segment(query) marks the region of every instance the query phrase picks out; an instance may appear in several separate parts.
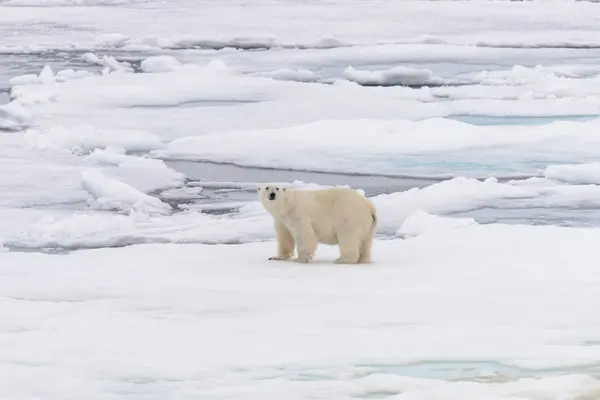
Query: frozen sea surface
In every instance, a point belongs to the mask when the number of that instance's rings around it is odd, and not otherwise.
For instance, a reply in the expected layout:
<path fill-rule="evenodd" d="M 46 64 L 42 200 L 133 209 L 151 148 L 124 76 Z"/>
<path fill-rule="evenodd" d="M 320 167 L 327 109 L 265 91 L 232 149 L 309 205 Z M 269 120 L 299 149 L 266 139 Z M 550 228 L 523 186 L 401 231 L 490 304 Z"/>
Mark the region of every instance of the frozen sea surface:
<path fill-rule="evenodd" d="M 594 300 L 600 284 L 596 270 L 600 232 L 600 3 L 555 1 L 302 1 L 4 0 L 0 5 L 0 297 L 4 322 L 0 330 L 0 397 L 19 399 L 112 398 L 155 399 L 288 399 L 587 400 L 600 398 L 600 330 Z M 321 245 L 314 266 L 267 262 L 275 247 L 272 220 L 255 199 L 257 184 L 280 181 L 304 188 L 344 185 L 363 190 L 375 203 L 380 219 L 372 266 L 333 267 L 337 249 Z"/>

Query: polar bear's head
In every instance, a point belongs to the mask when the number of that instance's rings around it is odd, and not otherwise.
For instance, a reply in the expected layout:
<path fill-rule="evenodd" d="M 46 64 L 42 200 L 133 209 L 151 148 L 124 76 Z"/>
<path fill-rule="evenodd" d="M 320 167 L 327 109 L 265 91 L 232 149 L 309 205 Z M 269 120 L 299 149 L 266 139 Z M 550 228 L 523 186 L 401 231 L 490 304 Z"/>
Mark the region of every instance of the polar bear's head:
<path fill-rule="evenodd" d="M 286 203 L 286 199 L 289 192 L 289 188 L 287 187 L 275 184 L 267 184 L 261 185 L 258 189 L 258 193 L 259 199 L 264 208 L 272 214 L 274 213 L 277 214 L 283 211 L 285 207 Z"/>

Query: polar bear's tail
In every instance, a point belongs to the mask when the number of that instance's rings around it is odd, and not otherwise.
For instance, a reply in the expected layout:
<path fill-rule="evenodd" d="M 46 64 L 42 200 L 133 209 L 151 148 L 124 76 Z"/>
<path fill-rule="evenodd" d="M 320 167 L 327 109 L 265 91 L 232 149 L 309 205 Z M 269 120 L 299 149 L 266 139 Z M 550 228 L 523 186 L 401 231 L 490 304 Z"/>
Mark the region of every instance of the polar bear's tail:
<path fill-rule="evenodd" d="M 371 210 L 372 218 L 371 234 L 374 234 L 378 224 L 378 218 L 376 209 L 372 201 L 369 201 L 370 206 Z"/>

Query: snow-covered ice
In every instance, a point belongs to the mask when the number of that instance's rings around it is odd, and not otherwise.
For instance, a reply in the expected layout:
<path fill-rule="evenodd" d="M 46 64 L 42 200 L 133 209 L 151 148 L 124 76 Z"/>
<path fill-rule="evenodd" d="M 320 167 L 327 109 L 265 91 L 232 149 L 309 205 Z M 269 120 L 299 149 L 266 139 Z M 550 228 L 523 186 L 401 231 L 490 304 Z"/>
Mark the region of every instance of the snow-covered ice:
<path fill-rule="evenodd" d="M 591 163 L 568 165 L 552 165 L 546 168 L 544 172 L 545 177 L 556 180 L 566 182 L 577 184 L 600 184 L 600 161 Z"/>
<path fill-rule="evenodd" d="M 600 398 L 600 329 L 596 309 L 600 228 L 600 64 L 599 3 L 583 1 L 357 1 L 231 0 L 6 0 L 0 2 L 0 298 L 0 397 L 14 399 L 119 398 L 144 399 L 348 399 L 371 398 L 406 400 L 588 400 Z M 380 214 L 372 266 L 334 266 L 337 248 L 321 245 L 314 265 L 266 261 L 275 250 L 273 221 L 256 199 L 256 186 L 269 180 L 311 189 L 345 184 L 368 193 Z"/>
<path fill-rule="evenodd" d="M 375 241 L 376 263 L 366 267 L 338 267 L 331 263 L 337 250 L 322 245 L 313 267 L 267 260 L 276 247 L 274 242 L 224 246 L 192 245 L 149 245 L 75 252 L 69 255 L 3 253 L 0 290 L 5 327 L 0 334 L 3 383 L 0 392 L 5 397 L 64 398 L 65 392 L 74 397 L 154 397 L 219 399 L 273 397 L 351 399 L 385 394 L 400 399 L 423 398 L 440 399 L 467 398 L 561 400 L 598 389 L 600 383 L 592 376 L 600 359 L 600 332 L 594 299 L 600 287 L 597 271 L 599 230 L 595 229 L 493 225 L 473 225 L 453 230 L 432 230 L 412 239 Z M 552 372 L 557 367 L 568 368 L 562 377 Z"/>
<path fill-rule="evenodd" d="M 423 211 L 418 211 L 407 218 L 396 233 L 397 236 L 404 237 L 411 237 L 420 235 L 432 231 L 447 230 L 449 233 L 456 228 L 465 227 L 478 224 L 474 218 L 445 218 L 430 214 Z"/>
<path fill-rule="evenodd" d="M 427 70 L 421 70 L 399 66 L 388 70 L 380 71 L 361 71 L 349 66 L 344 72 L 344 77 L 350 81 L 358 83 L 365 86 L 392 86 L 397 85 L 418 86 L 442 84 L 444 81 L 438 78 L 433 77 L 431 71 Z"/>
<path fill-rule="evenodd" d="M 479 126 L 446 119 L 428 119 L 423 121 L 354 119 L 350 120 L 322 120 L 304 125 L 297 125 L 280 129 L 220 131 L 203 135 L 176 139 L 167 144 L 165 148 L 152 152 L 159 158 L 224 162 L 245 166 L 257 166 L 303 170 L 395 175 L 442 175 L 450 173 L 480 176 L 496 175 L 538 174 L 541 163 L 559 160 L 595 159 L 600 152 L 600 138 L 597 134 L 600 123 L 598 119 L 585 122 L 559 122 L 538 126 Z M 302 151 L 302 157 L 295 156 Z"/>
<path fill-rule="evenodd" d="M 105 177 L 102 173 L 96 170 L 89 170 L 82 173 L 82 188 L 92 196 L 94 205 L 102 209 L 115 209 L 127 212 L 134 210 L 150 215 L 157 214 L 166 214 L 170 213 L 171 209 L 169 205 L 154 197 L 148 195 L 131 186 L 117 180 Z"/>
<path fill-rule="evenodd" d="M 273 239 L 274 232 L 271 218 L 253 195 L 251 202 L 228 202 L 204 205 L 189 204 L 203 192 L 193 187 L 158 192 L 160 200 L 143 194 L 133 187 L 114 179 L 92 177 L 91 181 L 100 187 L 92 187 L 92 192 L 102 199 L 100 204 L 93 202 L 79 181 L 79 188 L 82 203 L 88 202 L 91 208 L 73 213 L 62 211 L 51 216 L 28 209 L 11 209 L 12 217 L 18 224 L 1 224 L 0 234 L 6 246 L 27 249 L 54 248 L 69 249 L 120 246 L 139 243 L 204 243 L 208 244 L 245 243 Z M 371 197 L 377 208 L 380 218 L 377 234 L 392 237 L 411 218 L 413 225 L 421 212 L 428 213 L 438 217 L 454 215 L 476 210 L 489 209 L 501 210 L 543 208 L 551 210 L 555 208 L 600 208 L 600 187 L 595 185 L 557 185 L 554 181 L 541 178 L 503 183 L 490 179 L 484 182 L 466 178 L 457 178 L 425 187 Z M 93 210 L 102 209 L 102 204 L 120 211 L 119 214 L 95 214 Z M 238 209 L 233 214 L 211 215 L 200 211 Z M 164 202 L 173 201 L 179 202 L 170 212 Z M 298 187 L 309 188 L 313 186 L 298 183 Z"/>

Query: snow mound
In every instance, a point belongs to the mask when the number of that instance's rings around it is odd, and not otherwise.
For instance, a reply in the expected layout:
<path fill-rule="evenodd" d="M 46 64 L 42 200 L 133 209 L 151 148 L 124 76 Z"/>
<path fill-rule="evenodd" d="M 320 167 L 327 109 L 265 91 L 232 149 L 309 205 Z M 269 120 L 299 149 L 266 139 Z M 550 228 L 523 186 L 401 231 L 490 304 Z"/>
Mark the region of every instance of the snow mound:
<path fill-rule="evenodd" d="M 11 227 L 1 239 L 7 247 L 35 249 L 51 248 L 70 249 L 113 247 L 144 243 L 189 243 L 220 244 L 245 243 L 273 239 L 274 235 L 272 220 L 257 208 L 253 216 L 249 212 L 239 216 L 214 216 L 192 211 L 179 212 L 166 215 L 160 212 L 150 214 L 144 211 L 137 211 L 129 207 L 123 207 L 128 214 L 103 213 L 90 209 L 81 212 L 52 215 L 48 218 L 27 219 L 18 229 Z M 91 203 L 97 208 L 102 208 L 103 204 Z M 108 202 L 108 206 L 114 205 Z"/>
<path fill-rule="evenodd" d="M 483 71 L 478 73 L 473 76 L 473 81 L 488 85 L 524 85 L 538 82 L 543 84 L 548 82 L 557 81 L 557 78 L 569 79 L 576 79 L 581 77 L 578 74 L 567 69 L 558 67 L 550 68 L 539 65 L 534 67 L 528 67 L 516 65 L 509 70 L 487 71 Z"/>
<path fill-rule="evenodd" d="M 541 126 L 479 126 L 451 120 L 434 118 L 420 121 L 390 120 L 323 120 L 307 124 L 274 129 L 218 131 L 199 136 L 179 138 L 168 143 L 165 148 L 151 152 L 154 157 L 168 159 L 206 161 L 230 163 L 240 166 L 264 167 L 333 172 L 400 175 L 415 174 L 431 175 L 450 170 L 455 174 L 510 174 L 511 170 L 526 173 L 537 173 L 536 164 L 559 160 L 583 159 L 600 155 L 600 138 L 597 134 L 600 120 L 581 122 L 556 122 Z M 304 156 L 298 157 L 300 151 Z M 414 155 L 423 157 L 418 159 Z"/>
<path fill-rule="evenodd" d="M 83 57 L 86 62 L 88 63 L 105 67 L 112 71 L 129 72 L 133 72 L 134 70 L 129 62 L 121 62 L 117 61 L 114 57 L 105 55 L 100 57 L 92 53 L 85 53 Z"/>
<path fill-rule="evenodd" d="M 414 188 L 406 191 L 379 195 L 371 198 L 377 208 L 379 216 L 379 224 L 378 231 L 392 234 L 398 230 L 410 216 L 420 211 L 435 214 L 448 214 L 472 210 L 491 205 L 500 200 L 536 199 L 540 194 L 531 188 L 499 183 L 492 180 L 481 181 L 464 177 L 458 177 L 422 188 Z M 425 219 L 426 217 L 417 215 L 417 218 Z"/>
<path fill-rule="evenodd" d="M 435 215 L 429 214 L 423 211 L 418 211 L 407 218 L 396 233 L 396 236 L 403 237 L 411 237 L 429 233 L 432 232 L 445 234 L 458 228 L 463 228 L 469 226 L 477 225 L 477 221 L 472 218 L 454 218 L 442 217 Z"/>
<path fill-rule="evenodd" d="M 117 33 L 112 34 L 105 34 L 97 37 L 95 44 L 101 48 L 156 49 L 184 50 L 189 49 L 218 50 L 228 49 L 249 50 L 292 49 L 332 49 L 353 45 L 349 41 L 329 36 L 324 36 L 311 40 L 280 40 L 270 35 L 242 35 L 228 38 L 220 35 L 204 36 L 185 34 L 174 36 L 160 36 L 130 37 Z"/>
<path fill-rule="evenodd" d="M 157 136 L 146 132 L 133 130 L 115 129 L 99 129 L 89 125 L 79 125 L 69 128 L 62 126 L 55 126 L 45 131 L 40 131 L 36 129 L 31 129 L 26 132 L 26 139 L 30 146 L 42 149 L 65 149 L 70 151 L 75 154 L 86 154 L 96 149 L 105 149 L 109 147 L 113 147 L 120 148 L 126 151 L 146 151 L 159 148 L 161 147 L 161 141 Z"/>
<path fill-rule="evenodd" d="M 67 69 L 63 70 L 60 70 L 56 75 L 56 81 L 59 82 L 66 82 L 75 79 L 80 79 L 89 76 L 91 73 L 85 70 L 80 70 Z"/>
<path fill-rule="evenodd" d="M 151 215 L 162 214 L 169 214 L 172 208 L 167 204 L 156 198 L 148 195 L 129 185 L 115 179 L 105 177 L 99 170 L 87 170 L 82 173 L 82 178 L 81 182 L 82 186 L 95 200 L 94 205 L 101 209 L 118 210 L 128 213 L 132 211 L 140 212 Z"/>
<path fill-rule="evenodd" d="M 22 75 L 16 76 L 9 79 L 9 84 L 12 86 L 19 85 L 34 84 L 38 84 L 40 83 L 39 76 L 36 74 L 24 74 Z"/>
<path fill-rule="evenodd" d="M 95 41 L 95 45 L 101 48 L 117 48 L 125 46 L 130 40 L 126 35 L 119 33 L 108 33 L 97 36 Z"/>
<path fill-rule="evenodd" d="M 269 36 L 242 36 L 229 39 L 219 38 L 202 38 L 187 35 L 177 38 L 154 38 L 154 44 L 161 48 L 180 49 L 189 49 L 198 48 L 219 50 L 225 48 L 234 48 L 244 50 L 270 49 L 277 46 L 276 38 Z M 148 38 L 145 43 L 149 43 Z"/>
<path fill-rule="evenodd" d="M 401 66 L 382 71 L 361 71 L 349 66 L 344 72 L 344 77 L 348 80 L 359 84 L 363 86 L 419 86 L 431 84 L 440 84 L 444 81 L 440 78 L 434 77 L 430 70 L 418 69 Z"/>
<path fill-rule="evenodd" d="M 33 115 L 29 110 L 17 102 L 14 101 L 0 106 L 0 130 L 15 131 L 21 130 L 31 125 Z"/>
<path fill-rule="evenodd" d="M 172 56 L 162 56 L 158 56 L 150 57 L 142 61 L 140 65 L 142 71 L 148 73 L 152 73 L 171 72 L 176 70 L 182 64 Z"/>
<path fill-rule="evenodd" d="M 134 156 L 125 154 L 125 149 L 118 147 L 108 146 L 104 149 L 94 149 L 85 159 L 101 164 L 112 165 L 127 168 L 127 167 L 136 168 L 156 169 L 167 168 L 165 163 L 161 160 L 160 160 L 138 156 Z"/>
<path fill-rule="evenodd" d="M 277 80 L 288 81 L 303 82 L 307 83 L 312 82 L 319 82 L 321 78 L 319 75 L 311 71 L 303 69 L 294 69 L 279 69 L 274 71 L 258 73 L 254 76 L 260 76 Z"/>
<path fill-rule="evenodd" d="M 90 162 L 104 170 L 108 170 L 113 177 L 138 189 L 144 192 L 174 188 L 183 185 L 185 179 L 185 175 L 168 167 L 163 161 L 146 157 L 124 154 L 124 149 L 110 147 L 106 149 L 96 149 L 85 158 L 85 161 Z"/>
<path fill-rule="evenodd" d="M 49 65 L 46 65 L 42 70 L 38 76 L 38 77 L 40 84 L 50 84 L 55 82 L 56 78 L 54 73 L 52 69 Z"/>
<path fill-rule="evenodd" d="M 544 176 L 549 179 L 575 184 L 593 184 L 600 185 L 600 162 L 592 162 L 592 163 L 565 165 L 554 165 L 547 167 L 544 171 Z"/>

